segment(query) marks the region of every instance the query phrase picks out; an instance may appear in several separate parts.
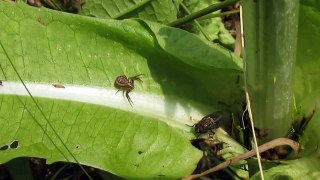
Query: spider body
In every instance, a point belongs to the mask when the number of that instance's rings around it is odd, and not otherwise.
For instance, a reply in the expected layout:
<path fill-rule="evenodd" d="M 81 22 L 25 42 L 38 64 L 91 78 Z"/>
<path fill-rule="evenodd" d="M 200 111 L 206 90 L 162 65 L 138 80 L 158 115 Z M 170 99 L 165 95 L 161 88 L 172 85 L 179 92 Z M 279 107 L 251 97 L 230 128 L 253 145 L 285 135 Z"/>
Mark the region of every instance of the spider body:
<path fill-rule="evenodd" d="M 137 80 L 142 82 L 142 79 L 141 81 L 140 76 L 144 74 L 140 74 L 132 77 L 130 77 L 128 78 L 127 76 L 123 75 L 118 76 L 115 81 L 114 84 L 114 85 L 118 90 L 119 91 L 121 90 L 123 92 L 123 96 L 125 94 L 126 97 L 131 106 L 132 106 L 133 102 L 130 97 L 129 94 L 134 88 L 134 81 Z"/>

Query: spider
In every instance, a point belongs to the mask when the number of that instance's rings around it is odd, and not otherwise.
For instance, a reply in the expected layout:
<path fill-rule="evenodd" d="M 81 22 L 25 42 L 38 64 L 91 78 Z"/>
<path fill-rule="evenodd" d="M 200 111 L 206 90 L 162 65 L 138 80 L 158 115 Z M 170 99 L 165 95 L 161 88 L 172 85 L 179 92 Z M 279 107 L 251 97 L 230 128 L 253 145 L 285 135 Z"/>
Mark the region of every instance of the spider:
<path fill-rule="evenodd" d="M 133 102 L 130 97 L 129 94 L 134 88 L 134 81 L 137 80 L 142 82 L 143 81 L 139 78 L 144 74 L 140 74 L 135 76 L 127 78 L 127 76 L 123 75 L 118 76 L 115 81 L 114 84 L 114 85 L 118 90 L 117 92 L 121 90 L 123 91 L 123 96 L 125 92 L 125 94 L 128 101 L 131 106 L 132 106 Z"/>

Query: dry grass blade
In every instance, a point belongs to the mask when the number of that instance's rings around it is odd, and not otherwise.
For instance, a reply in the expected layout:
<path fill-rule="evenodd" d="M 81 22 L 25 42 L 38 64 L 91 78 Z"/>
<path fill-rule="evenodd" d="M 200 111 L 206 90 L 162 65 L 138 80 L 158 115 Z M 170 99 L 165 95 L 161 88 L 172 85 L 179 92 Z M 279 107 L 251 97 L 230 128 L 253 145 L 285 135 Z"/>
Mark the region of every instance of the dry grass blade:
<path fill-rule="evenodd" d="M 190 176 L 183 178 L 183 180 L 190 180 L 204 176 L 217 171 L 225 168 L 232 164 L 233 164 L 241 160 L 243 160 L 251 157 L 256 155 L 256 149 L 252 149 L 252 150 L 238 156 L 237 156 L 230 160 L 224 161 L 226 162 L 221 163 L 214 167 L 210 169 L 199 174 L 190 175 Z M 261 153 L 278 146 L 288 145 L 289 146 L 294 150 L 296 155 L 298 154 L 299 147 L 299 143 L 287 138 L 280 138 L 273 140 L 262 145 L 258 147 L 259 154 L 260 153 Z"/>

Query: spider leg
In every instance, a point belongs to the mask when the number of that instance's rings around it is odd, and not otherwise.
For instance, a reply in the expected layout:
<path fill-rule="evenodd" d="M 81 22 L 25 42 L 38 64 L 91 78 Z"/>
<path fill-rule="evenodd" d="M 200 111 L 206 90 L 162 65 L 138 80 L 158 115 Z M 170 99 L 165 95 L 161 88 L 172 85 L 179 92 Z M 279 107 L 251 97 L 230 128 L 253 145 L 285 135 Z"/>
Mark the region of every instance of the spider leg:
<path fill-rule="evenodd" d="M 142 78 L 137 77 L 134 79 L 140 82 L 144 82 L 140 79 Z"/>
<path fill-rule="evenodd" d="M 138 74 L 138 75 L 131 77 L 127 78 L 129 79 L 135 81 L 133 80 L 138 80 L 138 81 L 142 82 L 141 78 L 139 77 L 145 75 L 143 74 Z"/>
<path fill-rule="evenodd" d="M 126 90 L 126 97 L 128 101 L 131 106 L 134 104 L 129 95 L 129 91 L 130 93 L 129 89 L 127 92 Z"/>

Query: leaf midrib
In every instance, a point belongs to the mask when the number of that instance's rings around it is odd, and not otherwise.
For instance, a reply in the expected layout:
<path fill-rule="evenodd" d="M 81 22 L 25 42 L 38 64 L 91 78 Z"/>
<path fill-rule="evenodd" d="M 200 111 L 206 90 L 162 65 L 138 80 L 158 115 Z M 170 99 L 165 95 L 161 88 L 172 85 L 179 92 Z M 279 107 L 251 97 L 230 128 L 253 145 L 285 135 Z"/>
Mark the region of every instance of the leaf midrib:
<path fill-rule="evenodd" d="M 155 118 L 166 122 L 172 126 L 177 126 L 179 129 L 190 130 L 190 127 L 186 126 L 186 124 L 190 125 L 194 124 L 195 119 L 200 119 L 205 115 L 195 109 L 183 105 L 179 99 L 179 104 L 173 98 L 169 100 L 163 96 L 144 92 L 135 91 L 130 93 L 130 98 L 134 101 L 134 105 L 131 107 L 126 98 L 122 95 L 122 91 L 117 93 L 117 89 L 104 87 L 76 85 L 74 84 L 64 84 L 65 88 L 55 88 L 52 84 L 38 83 L 25 82 L 26 86 L 33 96 L 39 98 L 44 98 L 73 101 L 92 104 L 109 107 L 127 112 L 130 112 L 144 116 Z M 0 94 L 5 95 L 10 95 L 29 96 L 21 82 L 4 81 L 0 89 Z M 170 113 L 167 109 L 170 108 Z"/>

